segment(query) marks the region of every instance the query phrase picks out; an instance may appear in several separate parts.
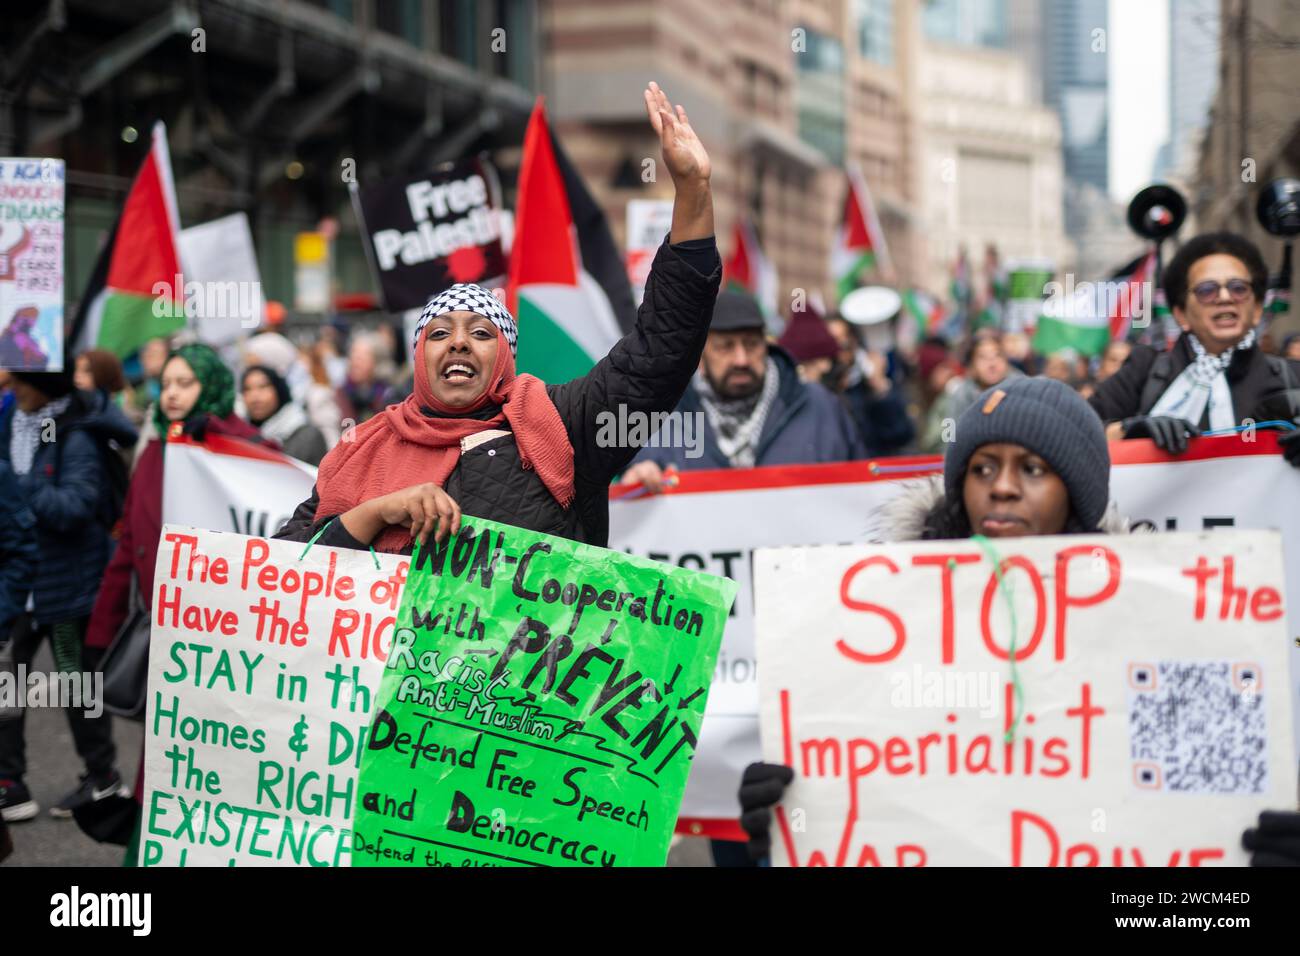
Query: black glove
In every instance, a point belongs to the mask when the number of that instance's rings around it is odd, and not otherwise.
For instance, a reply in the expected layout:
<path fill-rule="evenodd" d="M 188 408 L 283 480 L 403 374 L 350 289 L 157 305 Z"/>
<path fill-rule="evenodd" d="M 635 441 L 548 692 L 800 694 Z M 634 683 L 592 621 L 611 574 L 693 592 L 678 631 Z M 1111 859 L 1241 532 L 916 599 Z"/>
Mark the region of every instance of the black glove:
<path fill-rule="evenodd" d="M 1197 428 L 1179 418 L 1163 416 L 1137 416 L 1123 420 L 1122 424 L 1124 438 L 1150 438 L 1158 448 L 1175 455 L 1182 454 L 1187 450 L 1189 437 L 1197 437 L 1200 433 Z"/>
<path fill-rule="evenodd" d="M 770 855 L 770 839 L 769 830 L 772 818 L 771 808 L 780 801 L 788 784 L 793 780 L 794 774 L 793 768 L 782 764 L 771 764 L 759 762 L 748 765 L 743 774 L 739 794 L 741 809 L 740 824 L 749 836 L 747 847 L 750 858 L 757 861 Z"/>
<path fill-rule="evenodd" d="M 205 412 L 201 412 L 186 419 L 182 427 L 182 433 L 196 442 L 202 442 L 205 438 L 209 415 Z"/>
<path fill-rule="evenodd" d="M 1294 467 L 1300 467 L 1300 429 L 1285 432 L 1279 439 L 1279 446 L 1285 459 Z"/>
<path fill-rule="evenodd" d="M 1242 839 L 1243 847 L 1251 852 L 1250 865 L 1255 867 L 1274 866 L 1300 866 L 1300 812 L 1290 811 L 1264 811 L 1260 814 L 1258 828 L 1245 830 Z"/>

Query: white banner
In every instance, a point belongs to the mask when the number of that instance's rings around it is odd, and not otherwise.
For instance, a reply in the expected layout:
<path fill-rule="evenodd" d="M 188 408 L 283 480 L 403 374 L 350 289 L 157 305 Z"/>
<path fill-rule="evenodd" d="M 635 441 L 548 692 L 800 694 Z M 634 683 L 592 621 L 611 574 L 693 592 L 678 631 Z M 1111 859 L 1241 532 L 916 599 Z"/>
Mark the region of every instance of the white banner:
<path fill-rule="evenodd" d="M 864 542 L 871 512 L 898 491 L 900 481 L 938 472 L 938 458 L 916 458 L 852 464 L 765 468 L 748 471 L 683 473 L 678 486 L 661 495 L 620 494 L 611 504 L 610 547 L 734 577 L 741 586 L 723 644 L 700 742 L 683 805 L 680 832 L 739 838 L 737 792 L 743 767 L 760 759 L 757 676 L 753 635 L 751 565 L 754 548 Z M 1230 436 L 1195 440 L 1184 459 L 1174 461 L 1144 441 L 1112 443 L 1112 494 L 1122 513 L 1163 530 L 1195 530 L 1225 526 L 1282 530 L 1286 554 L 1286 606 L 1291 609 L 1289 635 L 1300 632 L 1300 473 L 1279 457 L 1274 434 L 1259 431 L 1252 442 Z M 1300 667 L 1296 661 L 1291 684 L 1293 699 L 1300 699 L 1295 683 Z"/>
<path fill-rule="evenodd" d="M 169 442 L 164 463 L 163 522 L 261 536 L 272 536 L 292 514 L 296 506 L 310 497 L 317 469 L 267 448 L 225 436 L 209 435 L 202 445 L 185 440 Z"/>
<path fill-rule="evenodd" d="M 149 670 L 141 856 L 142 865 L 350 865 L 352 816 L 358 770 L 374 691 L 378 688 L 409 561 L 398 556 L 314 546 L 304 556 L 301 544 L 167 524 L 163 527 L 155 573 Z"/>
<path fill-rule="evenodd" d="M 263 322 L 265 301 L 248 218 L 244 212 L 237 213 L 181 230 L 178 239 L 187 286 L 186 300 L 194 306 L 194 320 L 200 340 L 215 346 L 227 345 L 248 335 Z"/>
<path fill-rule="evenodd" d="M 1062 536 L 843 547 L 763 549 L 755 557 L 758 652 L 764 668 L 761 703 L 764 759 L 794 767 L 794 780 L 774 812 L 773 863 L 793 866 L 938 865 L 1093 866 L 1245 864 L 1241 835 L 1264 809 L 1294 809 L 1295 784 L 1280 536 L 1274 531 Z"/>

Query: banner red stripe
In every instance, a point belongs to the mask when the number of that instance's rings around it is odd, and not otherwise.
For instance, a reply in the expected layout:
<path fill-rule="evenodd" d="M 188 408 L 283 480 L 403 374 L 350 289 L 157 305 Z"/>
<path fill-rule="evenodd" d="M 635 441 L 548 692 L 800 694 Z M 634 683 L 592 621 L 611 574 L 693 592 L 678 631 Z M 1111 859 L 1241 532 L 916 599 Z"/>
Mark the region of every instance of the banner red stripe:
<path fill-rule="evenodd" d="M 300 467 L 287 456 L 270 448 L 231 436 L 208 434 L 202 443 L 196 442 L 184 435 L 169 440 L 168 444 L 181 444 L 202 447 L 209 451 L 225 455 L 269 462 L 296 468 Z"/>
<path fill-rule="evenodd" d="M 740 825 L 738 819 L 690 818 L 679 818 L 676 825 L 675 832 L 680 835 L 699 837 L 707 837 L 711 839 L 747 842 L 748 836 Z"/>
<path fill-rule="evenodd" d="M 716 469 L 679 473 L 676 484 L 661 493 L 665 495 L 755 490 L 783 487 L 855 483 L 918 478 L 942 473 L 942 457 L 933 455 L 887 458 L 845 463 L 770 466 L 751 469 Z M 1109 446 L 1112 464 L 1149 464 L 1279 454 L 1276 431 L 1260 430 L 1249 441 L 1241 435 L 1212 436 L 1193 440 L 1187 452 L 1179 457 L 1158 450 L 1150 440 L 1140 439 L 1111 442 Z M 616 485 L 610 488 L 610 500 L 641 497 L 642 485 Z"/>

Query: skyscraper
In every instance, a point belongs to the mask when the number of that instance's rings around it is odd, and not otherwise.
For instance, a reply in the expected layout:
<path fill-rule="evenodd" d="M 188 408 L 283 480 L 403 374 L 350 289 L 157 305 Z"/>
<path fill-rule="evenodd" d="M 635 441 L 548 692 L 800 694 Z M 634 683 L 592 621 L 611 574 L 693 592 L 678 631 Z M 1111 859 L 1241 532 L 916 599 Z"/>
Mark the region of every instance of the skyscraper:
<path fill-rule="evenodd" d="M 1043 100 L 1061 117 L 1066 178 L 1074 182 L 1089 184 L 1104 192 L 1108 189 L 1107 54 L 1108 0 L 1043 0 L 1041 22 Z"/>
<path fill-rule="evenodd" d="M 1218 0 L 1169 0 L 1170 57 L 1169 64 L 1170 139 L 1160 148 L 1153 172 L 1154 178 L 1163 179 L 1190 173 L 1195 164 L 1195 151 L 1201 134 L 1208 122 L 1209 110 L 1218 82 L 1220 20 Z"/>

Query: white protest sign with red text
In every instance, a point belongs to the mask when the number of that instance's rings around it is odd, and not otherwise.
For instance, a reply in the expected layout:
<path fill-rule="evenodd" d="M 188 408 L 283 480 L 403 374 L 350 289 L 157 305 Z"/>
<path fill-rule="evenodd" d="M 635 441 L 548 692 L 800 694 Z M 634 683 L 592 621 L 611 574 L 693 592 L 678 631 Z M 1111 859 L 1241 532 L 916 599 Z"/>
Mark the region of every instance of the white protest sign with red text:
<path fill-rule="evenodd" d="M 612 490 L 610 547 L 735 578 L 741 584 L 719 657 L 700 742 L 682 807 L 679 832 L 742 840 L 736 795 L 744 766 L 760 759 L 757 668 L 752 625 L 753 597 L 750 570 L 754 548 L 866 542 L 873 510 L 898 493 L 904 481 L 941 472 L 941 458 L 929 456 L 853 463 L 683 473 L 668 492 L 649 496 L 623 485 Z M 1228 527 L 1281 529 L 1286 553 L 1287 608 L 1300 609 L 1300 472 L 1281 459 L 1273 432 L 1262 431 L 1244 437 L 1197 438 L 1185 455 L 1175 460 L 1146 441 L 1113 442 L 1111 492 L 1121 514 L 1164 531 Z M 1300 616 L 1291 611 L 1290 635 L 1300 637 Z M 1293 701 L 1300 667 L 1293 664 Z"/>
<path fill-rule="evenodd" d="M 398 556 L 315 546 L 304 551 L 303 544 L 165 524 L 158 552 L 154 587 L 145 734 L 144 812 L 140 840 L 142 865 L 350 865 L 356 783 L 372 702 L 387 654 L 409 561 Z"/>
<path fill-rule="evenodd" d="M 772 861 L 779 865 L 896 865 L 1136 866 L 1244 864 L 1241 835 L 1264 809 L 1294 809 L 1296 785 L 1280 539 L 1275 531 L 1066 536 L 759 550 L 754 560 L 764 759 L 793 766 L 795 778 L 775 812 Z"/>

